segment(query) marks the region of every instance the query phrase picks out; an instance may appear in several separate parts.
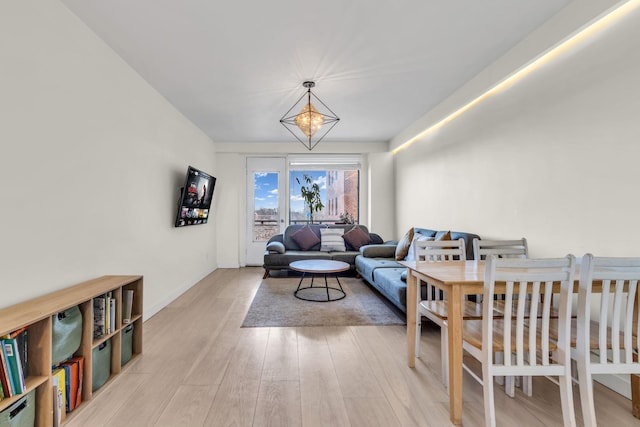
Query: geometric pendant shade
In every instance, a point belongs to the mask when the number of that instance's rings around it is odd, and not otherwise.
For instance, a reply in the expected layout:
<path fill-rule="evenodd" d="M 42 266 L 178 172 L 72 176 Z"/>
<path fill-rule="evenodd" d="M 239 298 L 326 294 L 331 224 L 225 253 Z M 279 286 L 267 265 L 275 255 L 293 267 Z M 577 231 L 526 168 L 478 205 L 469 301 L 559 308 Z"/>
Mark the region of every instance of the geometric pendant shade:
<path fill-rule="evenodd" d="M 316 84 L 312 81 L 306 81 L 302 84 L 307 90 L 279 121 L 310 151 L 315 147 L 340 120 L 331 109 L 310 91 Z"/>

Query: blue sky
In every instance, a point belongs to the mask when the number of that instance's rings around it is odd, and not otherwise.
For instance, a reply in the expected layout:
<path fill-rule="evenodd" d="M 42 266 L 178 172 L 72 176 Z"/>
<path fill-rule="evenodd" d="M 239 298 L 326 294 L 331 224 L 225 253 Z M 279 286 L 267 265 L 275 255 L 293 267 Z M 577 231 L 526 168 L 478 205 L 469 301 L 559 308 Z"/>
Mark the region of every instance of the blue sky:
<path fill-rule="evenodd" d="M 264 173 L 255 173 L 254 178 L 254 187 L 255 209 L 257 210 L 262 208 L 277 209 L 278 193 L 278 173 Z"/>
<path fill-rule="evenodd" d="M 262 208 L 277 209 L 278 193 L 278 173 L 263 173 L 256 173 L 254 176 L 254 185 L 255 209 L 257 210 Z M 302 184 L 304 182 L 302 178 L 304 174 L 310 175 L 314 181 L 320 186 L 322 200 L 326 198 L 326 171 L 291 171 L 289 185 L 291 190 L 290 199 L 290 211 L 304 211 L 304 204 L 301 196 L 300 189 L 301 185 L 296 182 L 296 178 L 299 178 Z"/>
<path fill-rule="evenodd" d="M 306 184 L 303 179 L 303 175 L 306 174 L 311 176 L 314 183 L 319 185 L 321 192 L 321 199 L 326 201 L 326 171 L 291 171 L 289 184 L 290 190 L 290 211 L 304 211 L 305 207 L 300 190 L 301 186 Z M 301 184 L 297 183 L 296 178 L 299 178 Z"/>

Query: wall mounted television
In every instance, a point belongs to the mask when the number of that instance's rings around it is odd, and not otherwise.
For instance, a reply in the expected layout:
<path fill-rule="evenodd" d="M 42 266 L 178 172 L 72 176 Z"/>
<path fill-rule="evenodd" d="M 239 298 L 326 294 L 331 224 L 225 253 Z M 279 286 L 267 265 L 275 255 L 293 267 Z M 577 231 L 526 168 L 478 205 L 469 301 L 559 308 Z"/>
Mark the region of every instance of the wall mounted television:
<path fill-rule="evenodd" d="M 209 216 L 210 208 L 216 182 L 216 178 L 196 168 L 189 166 L 187 172 L 185 183 L 182 189 L 175 223 L 175 227 L 179 227 L 191 225 L 206 224 Z"/>

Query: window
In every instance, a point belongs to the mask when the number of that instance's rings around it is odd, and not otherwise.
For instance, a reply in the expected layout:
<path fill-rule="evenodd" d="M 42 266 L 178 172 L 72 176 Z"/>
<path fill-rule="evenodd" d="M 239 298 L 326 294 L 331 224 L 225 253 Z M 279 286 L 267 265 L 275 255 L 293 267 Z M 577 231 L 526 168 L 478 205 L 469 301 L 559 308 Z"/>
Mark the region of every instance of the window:
<path fill-rule="evenodd" d="M 309 211 L 302 198 L 300 188 L 304 183 L 304 175 L 310 176 L 313 182 L 319 185 L 322 204 L 325 206 L 320 212 L 314 212 L 313 219 L 314 223 L 320 223 L 353 222 L 357 223 L 359 218 L 360 157 L 334 157 L 328 158 L 302 157 L 290 158 L 289 165 L 289 222 L 292 224 L 309 223 Z"/>
<path fill-rule="evenodd" d="M 274 235 L 280 233 L 279 214 L 278 210 L 279 202 L 278 195 L 279 191 L 278 184 L 278 172 L 254 172 L 254 210 L 253 233 L 253 241 L 260 242 L 267 241 Z"/>

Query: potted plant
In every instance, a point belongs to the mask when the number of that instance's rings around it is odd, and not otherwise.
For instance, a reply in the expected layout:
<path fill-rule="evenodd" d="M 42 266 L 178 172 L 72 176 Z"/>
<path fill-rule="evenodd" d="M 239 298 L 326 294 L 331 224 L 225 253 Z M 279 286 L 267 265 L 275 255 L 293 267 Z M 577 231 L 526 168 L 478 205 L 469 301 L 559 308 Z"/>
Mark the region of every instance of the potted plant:
<path fill-rule="evenodd" d="M 341 213 L 340 216 L 340 222 L 346 224 L 354 224 L 355 222 L 354 217 L 347 211 L 348 212 Z"/>
<path fill-rule="evenodd" d="M 301 194 L 309 210 L 310 220 L 310 224 L 313 224 L 313 216 L 314 212 L 318 212 L 324 208 L 320 195 L 320 189 L 317 183 L 314 183 L 311 176 L 304 174 L 302 178 L 305 184 L 301 183 L 299 178 L 296 178 L 297 183 L 301 185 Z"/>

